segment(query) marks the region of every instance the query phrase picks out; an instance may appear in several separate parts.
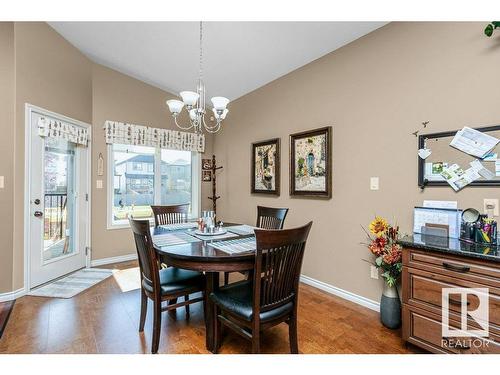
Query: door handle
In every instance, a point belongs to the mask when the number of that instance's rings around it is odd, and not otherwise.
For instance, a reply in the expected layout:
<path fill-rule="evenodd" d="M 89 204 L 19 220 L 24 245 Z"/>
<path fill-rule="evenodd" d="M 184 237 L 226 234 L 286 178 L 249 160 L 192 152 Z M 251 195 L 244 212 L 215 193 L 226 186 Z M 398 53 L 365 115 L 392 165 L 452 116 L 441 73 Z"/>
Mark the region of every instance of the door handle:
<path fill-rule="evenodd" d="M 43 216 L 43 212 L 39 211 L 35 211 L 34 214 L 35 217 L 41 217 Z"/>

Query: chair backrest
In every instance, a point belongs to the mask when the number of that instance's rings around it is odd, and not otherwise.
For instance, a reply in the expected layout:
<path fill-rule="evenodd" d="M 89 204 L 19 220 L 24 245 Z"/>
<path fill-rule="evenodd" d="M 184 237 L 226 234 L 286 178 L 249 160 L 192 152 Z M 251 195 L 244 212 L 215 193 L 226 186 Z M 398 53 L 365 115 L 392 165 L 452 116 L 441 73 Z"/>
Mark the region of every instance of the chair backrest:
<path fill-rule="evenodd" d="M 284 224 L 285 218 L 288 212 L 288 208 L 275 208 L 269 207 L 257 206 L 257 222 L 256 226 L 259 228 L 268 229 L 282 229 Z"/>
<path fill-rule="evenodd" d="M 183 223 L 187 222 L 188 216 L 189 207 L 189 203 L 185 204 L 174 205 L 162 206 L 151 206 L 154 215 L 155 223 L 155 227 L 162 225 Z"/>
<path fill-rule="evenodd" d="M 256 229 L 255 231 L 257 246 L 255 262 L 253 301 L 254 316 L 257 318 L 260 311 L 266 311 L 278 307 L 291 301 L 296 297 L 304 252 L 306 243 L 312 222 L 298 228 L 283 230 L 264 230 Z"/>
<path fill-rule="evenodd" d="M 141 280 L 145 279 L 154 289 L 159 291 L 159 268 L 157 255 L 154 249 L 150 231 L 150 224 L 149 220 L 135 220 L 129 217 L 129 222 L 133 233 L 136 246 L 141 274 Z"/>

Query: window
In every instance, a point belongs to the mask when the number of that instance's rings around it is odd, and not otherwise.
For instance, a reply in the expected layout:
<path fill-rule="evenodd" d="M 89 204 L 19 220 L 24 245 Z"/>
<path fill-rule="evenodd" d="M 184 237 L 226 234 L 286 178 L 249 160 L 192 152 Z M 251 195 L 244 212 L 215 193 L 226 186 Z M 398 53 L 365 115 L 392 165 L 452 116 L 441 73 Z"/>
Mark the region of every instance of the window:
<path fill-rule="evenodd" d="M 190 201 L 191 193 L 191 178 L 192 174 L 191 165 L 191 152 L 185 151 L 181 151 L 161 150 L 161 205 L 180 204 Z"/>
<path fill-rule="evenodd" d="M 152 212 L 150 206 L 154 204 L 163 205 L 190 203 L 190 213 L 193 217 L 198 215 L 198 210 L 200 198 L 199 189 L 199 154 L 186 151 L 168 150 L 151 147 L 115 144 L 109 145 L 108 164 L 113 167 L 108 169 L 108 228 L 128 226 L 127 218 L 130 213 L 135 218 L 152 218 Z"/>

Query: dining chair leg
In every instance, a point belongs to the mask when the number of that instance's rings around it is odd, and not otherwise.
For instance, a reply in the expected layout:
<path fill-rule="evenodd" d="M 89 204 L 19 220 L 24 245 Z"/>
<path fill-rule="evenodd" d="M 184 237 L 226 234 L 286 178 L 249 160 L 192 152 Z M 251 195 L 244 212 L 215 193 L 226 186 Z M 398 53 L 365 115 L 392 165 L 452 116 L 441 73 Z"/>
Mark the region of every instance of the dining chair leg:
<path fill-rule="evenodd" d="M 259 334 L 255 334 L 254 332 L 252 339 L 252 353 L 255 354 L 259 354 L 260 352 L 260 339 Z"/>
<path fill-rule="evenodd" d="M 218 309 L 217 305 L 214 304 L 214 310 L 213 315 L 214 323 L 214 341 L 213 354 L 217 354 L 221 344 L 221 323 L 218 317 L 218 313 L 219 309 Z"/>
<path fill-rule="evenodd" d="M 177 302 L 177 298 L 173 298 L 173 299 L 168 300 L 167 304 L 170 305 L 176 304 Z M 168 314 L 171 316 L 175 316 L 176 315 L 176 311 L 178 310 L 174 309 L 171 309 L 173 310 L 168 310 Z"/>
<path fill-rule="evenodd" d="M 152 348 L 151 350 L 153 354 L 156 354 L 158 350 L 159 346 L 160 337 L 161 323 L 161 301 L 154 301 L 154 310 L 153 331 Z"/>
<path fill-rule="evenodd" d="M 208 315 L 207 314 L 207 305 L 208 307 L 207 298 L 207 294 L 204 290 L 202 293 L 203 301 L 203 318 L 205 322 L 206 320 Z"/>
<path fill-rule="evenodd" d="M 261 353 L 260 352 L 260 324 L 255 324 L 255 322 L 254 321 L 252 328 L 252 353 L 257 354 Z"/>
<path fill-rule="evenodd" d="M 141 287 L 141 308 L 140 317 L 139 332 L 143 332 L 146 318 L 148 301 L 148 298 L 143 289 Z"/>
<path fill-rule="evenodd" d="M 189 318 L 190 314 L 190 305 L 186 304 L 188 305 L 185 305 L 186 317 L 187 318 Z M 184 296 L 185 303 L 186 302 L 190 301 L 189 300 L 189 296 L 188 294 Z"/>
<path fill-rule="evenodd" d="M 297 314 L 295 310 L 291 315 L 290 317 L 289 326 L 289 334 L 290 350 L 291 354 L 297 354 L 299 353 L 298 349 L 298 345 L 297 324 Z"/>

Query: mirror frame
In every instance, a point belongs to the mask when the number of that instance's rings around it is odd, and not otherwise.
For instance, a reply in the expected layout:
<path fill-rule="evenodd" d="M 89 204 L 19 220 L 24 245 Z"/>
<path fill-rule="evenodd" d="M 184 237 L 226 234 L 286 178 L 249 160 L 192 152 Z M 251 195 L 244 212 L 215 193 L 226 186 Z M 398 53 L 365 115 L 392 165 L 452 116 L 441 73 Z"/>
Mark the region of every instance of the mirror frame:
<path fill-rule="evenodd" d="M 425 159 L 420 158 L 417 154 L 418 164 L 418 186 L 422 189 L 428 186 L 449 186 L 446 181 L 429 181 L 426 179 L 424 179 L 425 167 Z M 449 137 L 453 137 L 457 132 L 458 130 L 450 131 L 434 133 L 424 134 L 418 136 L 418 149 L 424 148 L 425 140 L 430 139 Z M 495 186 L 500 186 L 500 178 L 497 180 L 481 180 L 475 181 L 467 185 L 468 186 L 478 187 Z M 483 132 L 487 132 L 500 130 L 500 125 L 494 125 L 485 127 L 475 128 L 473 129 Z"/>

